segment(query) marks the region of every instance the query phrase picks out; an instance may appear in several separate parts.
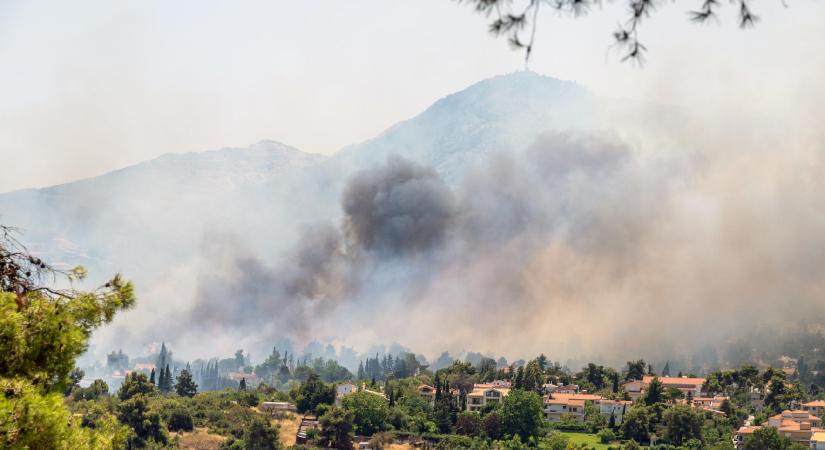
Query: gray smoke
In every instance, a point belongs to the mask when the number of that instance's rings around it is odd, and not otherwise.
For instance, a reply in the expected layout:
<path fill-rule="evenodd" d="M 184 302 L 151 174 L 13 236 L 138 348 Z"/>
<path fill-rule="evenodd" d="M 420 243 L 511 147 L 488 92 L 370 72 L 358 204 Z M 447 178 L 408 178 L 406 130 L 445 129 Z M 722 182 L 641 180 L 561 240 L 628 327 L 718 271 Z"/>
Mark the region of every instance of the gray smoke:
<path fill-rule="evenodd" d="M 616 363 L 629 357 L 684 358 L 726 342 L 757 326 L 772 330 L 823 319 L 821 301 L 825 288 L 818 271 L 825 265 L 825 252 L 812 243 L 825 242 L 822 184 L 815 175 L 823 160 L 802 168 L 797 160 L 766 152 L 745 157 L 643 152 L 611 133 L 569 132 L 542 136 L 523 152 L 498 154 L 454 187 L 447 186 L 432 170 L 398 157 L 353 175 L 343 190 L 339 225 L 328 222 L 304 228 L 296 245 L 275 267 L 249 256 L 255 252 L 224 239 L 213 240 L 224 250 L 213 260 L 224 261 L 199 275 L 196 301 L 182 329 L 201 329 L 205 323 L 221 333 L 256 331 L 250 345 L 267 343 L 286 335 L 300 342 L 319 337 L 364 348 L 375 342 L 396 341 L 416 351 L 435 355 L 444 350 L 472 349 L 521 357 L 539 353 Z M 751 174 L 746 183 L 731 174 Z"/>

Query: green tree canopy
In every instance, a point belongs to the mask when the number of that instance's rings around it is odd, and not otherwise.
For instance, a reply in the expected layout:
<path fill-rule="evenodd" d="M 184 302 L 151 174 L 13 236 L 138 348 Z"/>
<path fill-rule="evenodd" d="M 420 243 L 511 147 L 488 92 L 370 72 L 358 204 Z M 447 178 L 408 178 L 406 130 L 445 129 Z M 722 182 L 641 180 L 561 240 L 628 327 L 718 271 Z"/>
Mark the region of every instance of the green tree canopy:
<path fill-rule="evenodd" d="M 513 436 L 517 435 L 521 437 L 522 441 L 526 442 L 529 438 L 538 436 L 542 421 L 542 415 L 543 403 L 541 397 L 534 392 L 518 389 L 514 389 L 503 399 L 501 407 L 499 411 L 503 433 Z"/>
<path fill-rule="evenodd" d="M 183 369 L 177 378 L 177 381 L 175 385 L 175 390 L 178 395 L 182 397 L 193 397 L 197 392 L 198 386 L 194 381 L 188 369 Z"/>
<path fill-rule="evenodd" d="M 387 428 L 387 420 L 389 413 L 389 407 L 386 399 L 376 394 L 365 392 L 356 392 L 343 398 L 342 403 L 342 407 L 353 414 L 356 431 L 360 434 L 369 435 Z"/>
<path fill-rule="evenodd" d="M 326 411 L 319 420 L 322 430 L 322 441 L 326 446 L 341 450 L 352 450 L 354 433 L 354 415 L 349 411 L 333 406 Z"/>

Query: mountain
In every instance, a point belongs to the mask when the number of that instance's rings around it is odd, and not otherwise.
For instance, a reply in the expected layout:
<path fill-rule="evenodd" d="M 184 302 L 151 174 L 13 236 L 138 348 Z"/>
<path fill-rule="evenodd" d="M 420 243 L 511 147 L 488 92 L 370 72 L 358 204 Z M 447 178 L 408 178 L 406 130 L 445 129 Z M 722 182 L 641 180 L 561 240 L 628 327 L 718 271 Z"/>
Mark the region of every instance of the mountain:
<path fill-rule="evenodd" d="M 306 169 L 324 160 L 322 155 L 304 153 L 292 147 L 273 141 L 262 141 L 245 148 L 227 148 L 204 152 L 161 155 L 156 159 L 87 179 L 46 188 L 17 191 L 0 195 L 0 220 L 21 228 L 35 251 L 43 251 L 51 261 L 68 260 L 102 270 L 127 270 L 140 262 L 142 271 L 170 259 L 159 255 L 170 252 L 179 256 L 187 256 L 209 228 L 240 229 L 250 212 L 240 205 L 237 199 L 258 200 L 273 204 L 284 200 L 273 192 L 260 192 L 259 188 L 270 183 L 295 184 Z"/>
<path fill-rule="evenodd" d="M 601 126 L 597 98 L 580 85 L 527 71 L 489 78 L 441 99 L 416 116 L 390 128 L 371 140 L 344 148 L 329 157 L 310 154 L 274 141 L 262 141 L 249 147 L 168 155 L 88 179 L 51 187 L 0 194 L 0 222 L 23 228 L 25 241 L 47 261 L 86 265 L 94 281 L 114 272 L 123 272 L 137 283 L 141 311 L 167 307 L 170 302 L 185 302 L 195 294 L 191 287 L 197 284 L 200 264 L 220 264 L 241 253 L 270 264 L 280 261 L 296 240 L 302 225 L 320 220 L 339 221 L 341 188 L 353 172 L 384 163 L 393 153 L 435 169 L 450 185 L 460 183 L 464 175 L 496 153 L 521 151 L 544 132 Z M 151 315 L 137 312 L 124 317 L 120 329 L 138 330 Z"/>
<path fill-rule="evenodd" d="M 447 182 L 458 182 L 465 173 L 492 153 L 520 150 L 533 142 L 537 135 L 548 131 L 595 127 L 599 123 L 597 100 L 587 89 L 573 82 L 559 80 L 526 70 L 483 80 L 459 92 L 444 97 L 415 117 L 395 125 L 371 140 L 344 148 L 327 161 L 326 165 L 336 167 L 336 174 L 383 163 L 390 154 L 397 154 L 416 162 L 434 168 Z"/>

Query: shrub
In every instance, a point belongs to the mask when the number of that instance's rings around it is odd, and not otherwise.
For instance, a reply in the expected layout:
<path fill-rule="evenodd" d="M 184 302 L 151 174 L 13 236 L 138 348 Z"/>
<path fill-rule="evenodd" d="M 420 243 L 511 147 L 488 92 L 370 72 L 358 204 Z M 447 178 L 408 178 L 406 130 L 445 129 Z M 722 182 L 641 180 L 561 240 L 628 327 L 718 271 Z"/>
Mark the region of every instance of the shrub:
<path fill-rule="evenodd" d="M 190 414 L 188 410 L 181 408 L 171 410 L 168 414 L 166 418 L 169 430 L 172 431 L 192 431 L 194 427 L 194 423 L 192 415 Z"/>
<path fill-rule="evenodd" d="M 615 440 L 616 436 L 614 432 L 607 428 L 605 428 L 600 430 L 597 434 L 601 443 L 607 444 Z"/>

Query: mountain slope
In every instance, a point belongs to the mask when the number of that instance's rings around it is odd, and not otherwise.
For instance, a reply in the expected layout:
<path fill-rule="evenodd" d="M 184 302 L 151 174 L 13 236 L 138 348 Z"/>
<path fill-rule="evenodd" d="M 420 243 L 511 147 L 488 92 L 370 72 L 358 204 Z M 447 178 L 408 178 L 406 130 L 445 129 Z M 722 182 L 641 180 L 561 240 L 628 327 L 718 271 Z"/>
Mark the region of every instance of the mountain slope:
<path fill-rule="evenodd" d="M 344 168 L 352 170 L 384 162 L 389 155 L 398 154 L 418 163 L 432 167 L 444 178 L 451 182 L 459 181 L 465 172 L 494 152 L 518 151 L 531 143 L 541 133 L 553 130 L 565 130 L 573 128 L 589 128 L 597 125 L 596 99 L 589 91 L 573 82 L 564 81 L 526 71 L 489 78 L 439 100 L 426 110 L 413 118 L 395 125 L 375 138 L 360 144 L 345 147 L 325 164 Z"/>

